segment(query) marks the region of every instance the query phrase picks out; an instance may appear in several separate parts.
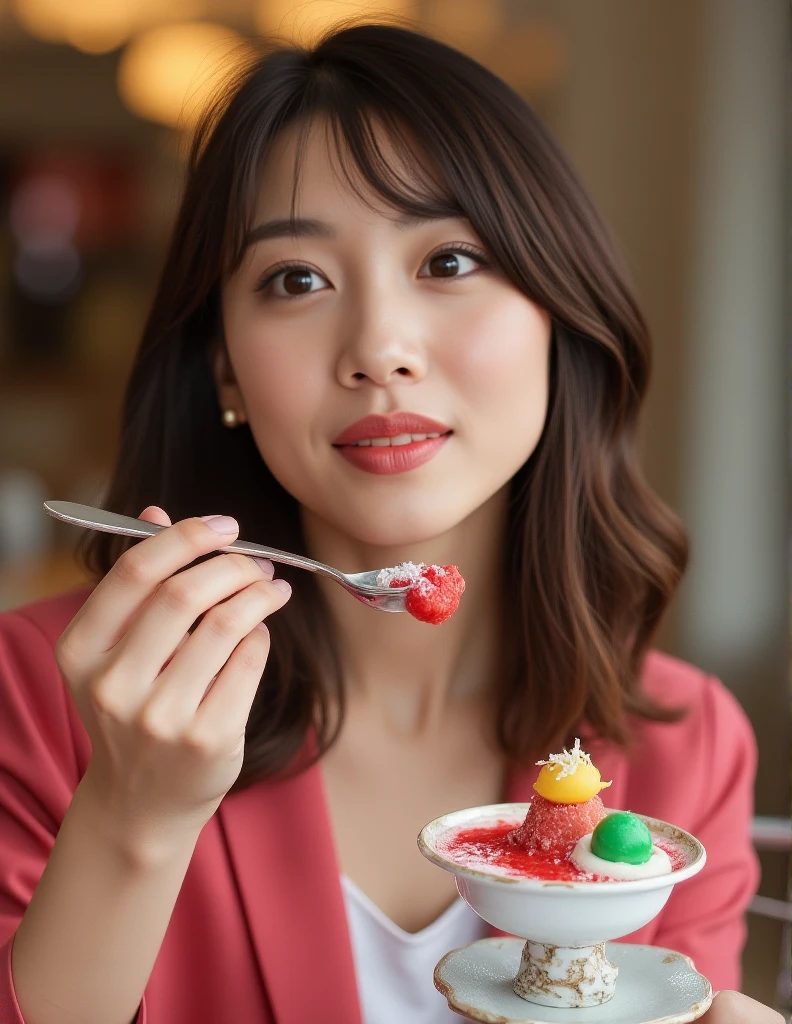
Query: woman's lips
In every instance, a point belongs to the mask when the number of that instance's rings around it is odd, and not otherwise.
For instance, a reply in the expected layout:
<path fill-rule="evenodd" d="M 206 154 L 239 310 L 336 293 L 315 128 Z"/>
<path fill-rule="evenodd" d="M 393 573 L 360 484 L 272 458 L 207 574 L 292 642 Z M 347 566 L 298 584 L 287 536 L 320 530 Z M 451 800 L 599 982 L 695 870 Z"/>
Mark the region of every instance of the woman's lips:
<path fill-rule="evenodd" d="M 343 446 L 365 440 L 397 438 L 401 435 L 429 434 L 433 433 L 442 434 L 447 433 L 450 429 L 448 425 L 420 414 L 406 411 L 400 411 L 385 415 L 370 414 L 352 423 L 335 438 L 334 445 Z"/>
<path fill-rule="evenodd" d="M 406 472 L 428 462 L 446 443 L 452 432 L 445 424 L 416 413 L 402 411 L 385 416 L 379 415 L 369 415 L 353 423 L 336 438 L 334 446 L 344 458 L 359 469 L 376 474 L 393 474 Z"/>
<path fill-rule="evenodd" d="M 403 473 L 416 468 L 431 460 L 450 438 L 452 433 L 448 432 L 437 437 L 396 445 L 379 446 L 372 444 L 367 446 L 353 445 L 337 445 L 336 449 L 340 455 L 357 468 L 370 473 L 383 475 Z"/>

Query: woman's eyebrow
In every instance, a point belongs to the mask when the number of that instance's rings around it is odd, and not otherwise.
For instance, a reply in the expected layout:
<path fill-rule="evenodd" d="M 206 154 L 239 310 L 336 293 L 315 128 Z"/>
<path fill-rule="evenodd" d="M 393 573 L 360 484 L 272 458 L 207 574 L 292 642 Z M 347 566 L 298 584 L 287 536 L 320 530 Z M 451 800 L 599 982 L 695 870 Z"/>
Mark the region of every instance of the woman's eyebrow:
<path fill-rule="evenodd" d="M 249 231 L 245 237 L 243 249 L 245 249 L 258 242 L 278 238 L 290 238 L 311 237 L 334 238 L 337 233 L 332 225 L 314 218 L 279 218 L 258 224 Z M 421 216 L 403 213 L 392 219 L 396 226 L 403 229 L 419 227 L 431 222 L 453 219 L 457 219 L 444 214 L 433 216 L 429 215 Z"/>
<path fill-rule="evenodd" d="M 335 237 L 335 230 L 328 224 L 319 220 L 302 218 L 298 219 L 281 218 L 261 223 L 252 228 L 245 237 L 245 248 L 260 241 L 277 238 L 292 237 Z"/>

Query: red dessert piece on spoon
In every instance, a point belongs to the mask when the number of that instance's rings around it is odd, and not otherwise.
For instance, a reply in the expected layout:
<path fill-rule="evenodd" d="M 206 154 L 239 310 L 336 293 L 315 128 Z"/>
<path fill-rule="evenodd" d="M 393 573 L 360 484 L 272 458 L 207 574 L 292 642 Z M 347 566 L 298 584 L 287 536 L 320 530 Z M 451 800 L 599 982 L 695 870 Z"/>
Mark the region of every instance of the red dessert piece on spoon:
<path fill-rule="evenodd" d="M 405 602 L 405 608 L 415 619 L 432 624 L 439 624 L 451 617 L 458 607 L 461 595 L 465 588 L 465 582 L 456 565 L 427 565 L 420 563 L 405 562 L 395 567 L 381 570 L 378 576 L 379 585 L 395 588 L 410 587 Z"/>

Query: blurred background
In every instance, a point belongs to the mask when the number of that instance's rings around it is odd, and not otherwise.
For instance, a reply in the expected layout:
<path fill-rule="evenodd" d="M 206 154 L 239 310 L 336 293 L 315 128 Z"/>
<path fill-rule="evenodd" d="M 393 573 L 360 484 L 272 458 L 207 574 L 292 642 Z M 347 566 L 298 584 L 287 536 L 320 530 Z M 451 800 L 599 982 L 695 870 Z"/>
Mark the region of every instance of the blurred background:
<path fill-rule="evenodd" d="M 645 420 L 645 466 L 655 489 L 684 517 L 693 538 L 691 571 L 658 640 L 660 647 L 719 675 L 746 707 L 760 742 L 756 837 L 763 864 L 762 888 L 749 916 L 750 935 L 744 958 L 746 992 L 789 1013 L 789 758 L 787 488 L 786 214 L 790 187 L 785 171 L 790 15 L 785 0 L 368 0 L 365 12 L 394 11 L 485 62 L 531 102 L 571 157 L 622 247 L 655 337 L 655 372 Z M 116 442 L 121 397 L 178 198 L 186 143 L 201 100 L 245 41 L 271 31 L 307 42 L 336 18 L 359 13 L 363 4 L 321 0 L 0 0 L 0 609 L 68 588 L 83 580 L 71 554 L 76 531 L 40 513 L 47 496 L 100 505 Z"/>

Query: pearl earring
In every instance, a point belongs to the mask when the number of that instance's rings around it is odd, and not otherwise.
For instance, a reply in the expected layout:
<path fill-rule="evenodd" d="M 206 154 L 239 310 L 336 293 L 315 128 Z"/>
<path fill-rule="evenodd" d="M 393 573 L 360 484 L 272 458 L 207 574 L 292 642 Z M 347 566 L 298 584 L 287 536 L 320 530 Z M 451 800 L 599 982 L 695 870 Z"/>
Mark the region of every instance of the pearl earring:
<path fill-rule="evenodd" d="M 232 409 L 225 409 L 222 414 L 222 421 L 225 426 L 231 428 L 237 426 L 239 421 L 236 412 Z"/>

